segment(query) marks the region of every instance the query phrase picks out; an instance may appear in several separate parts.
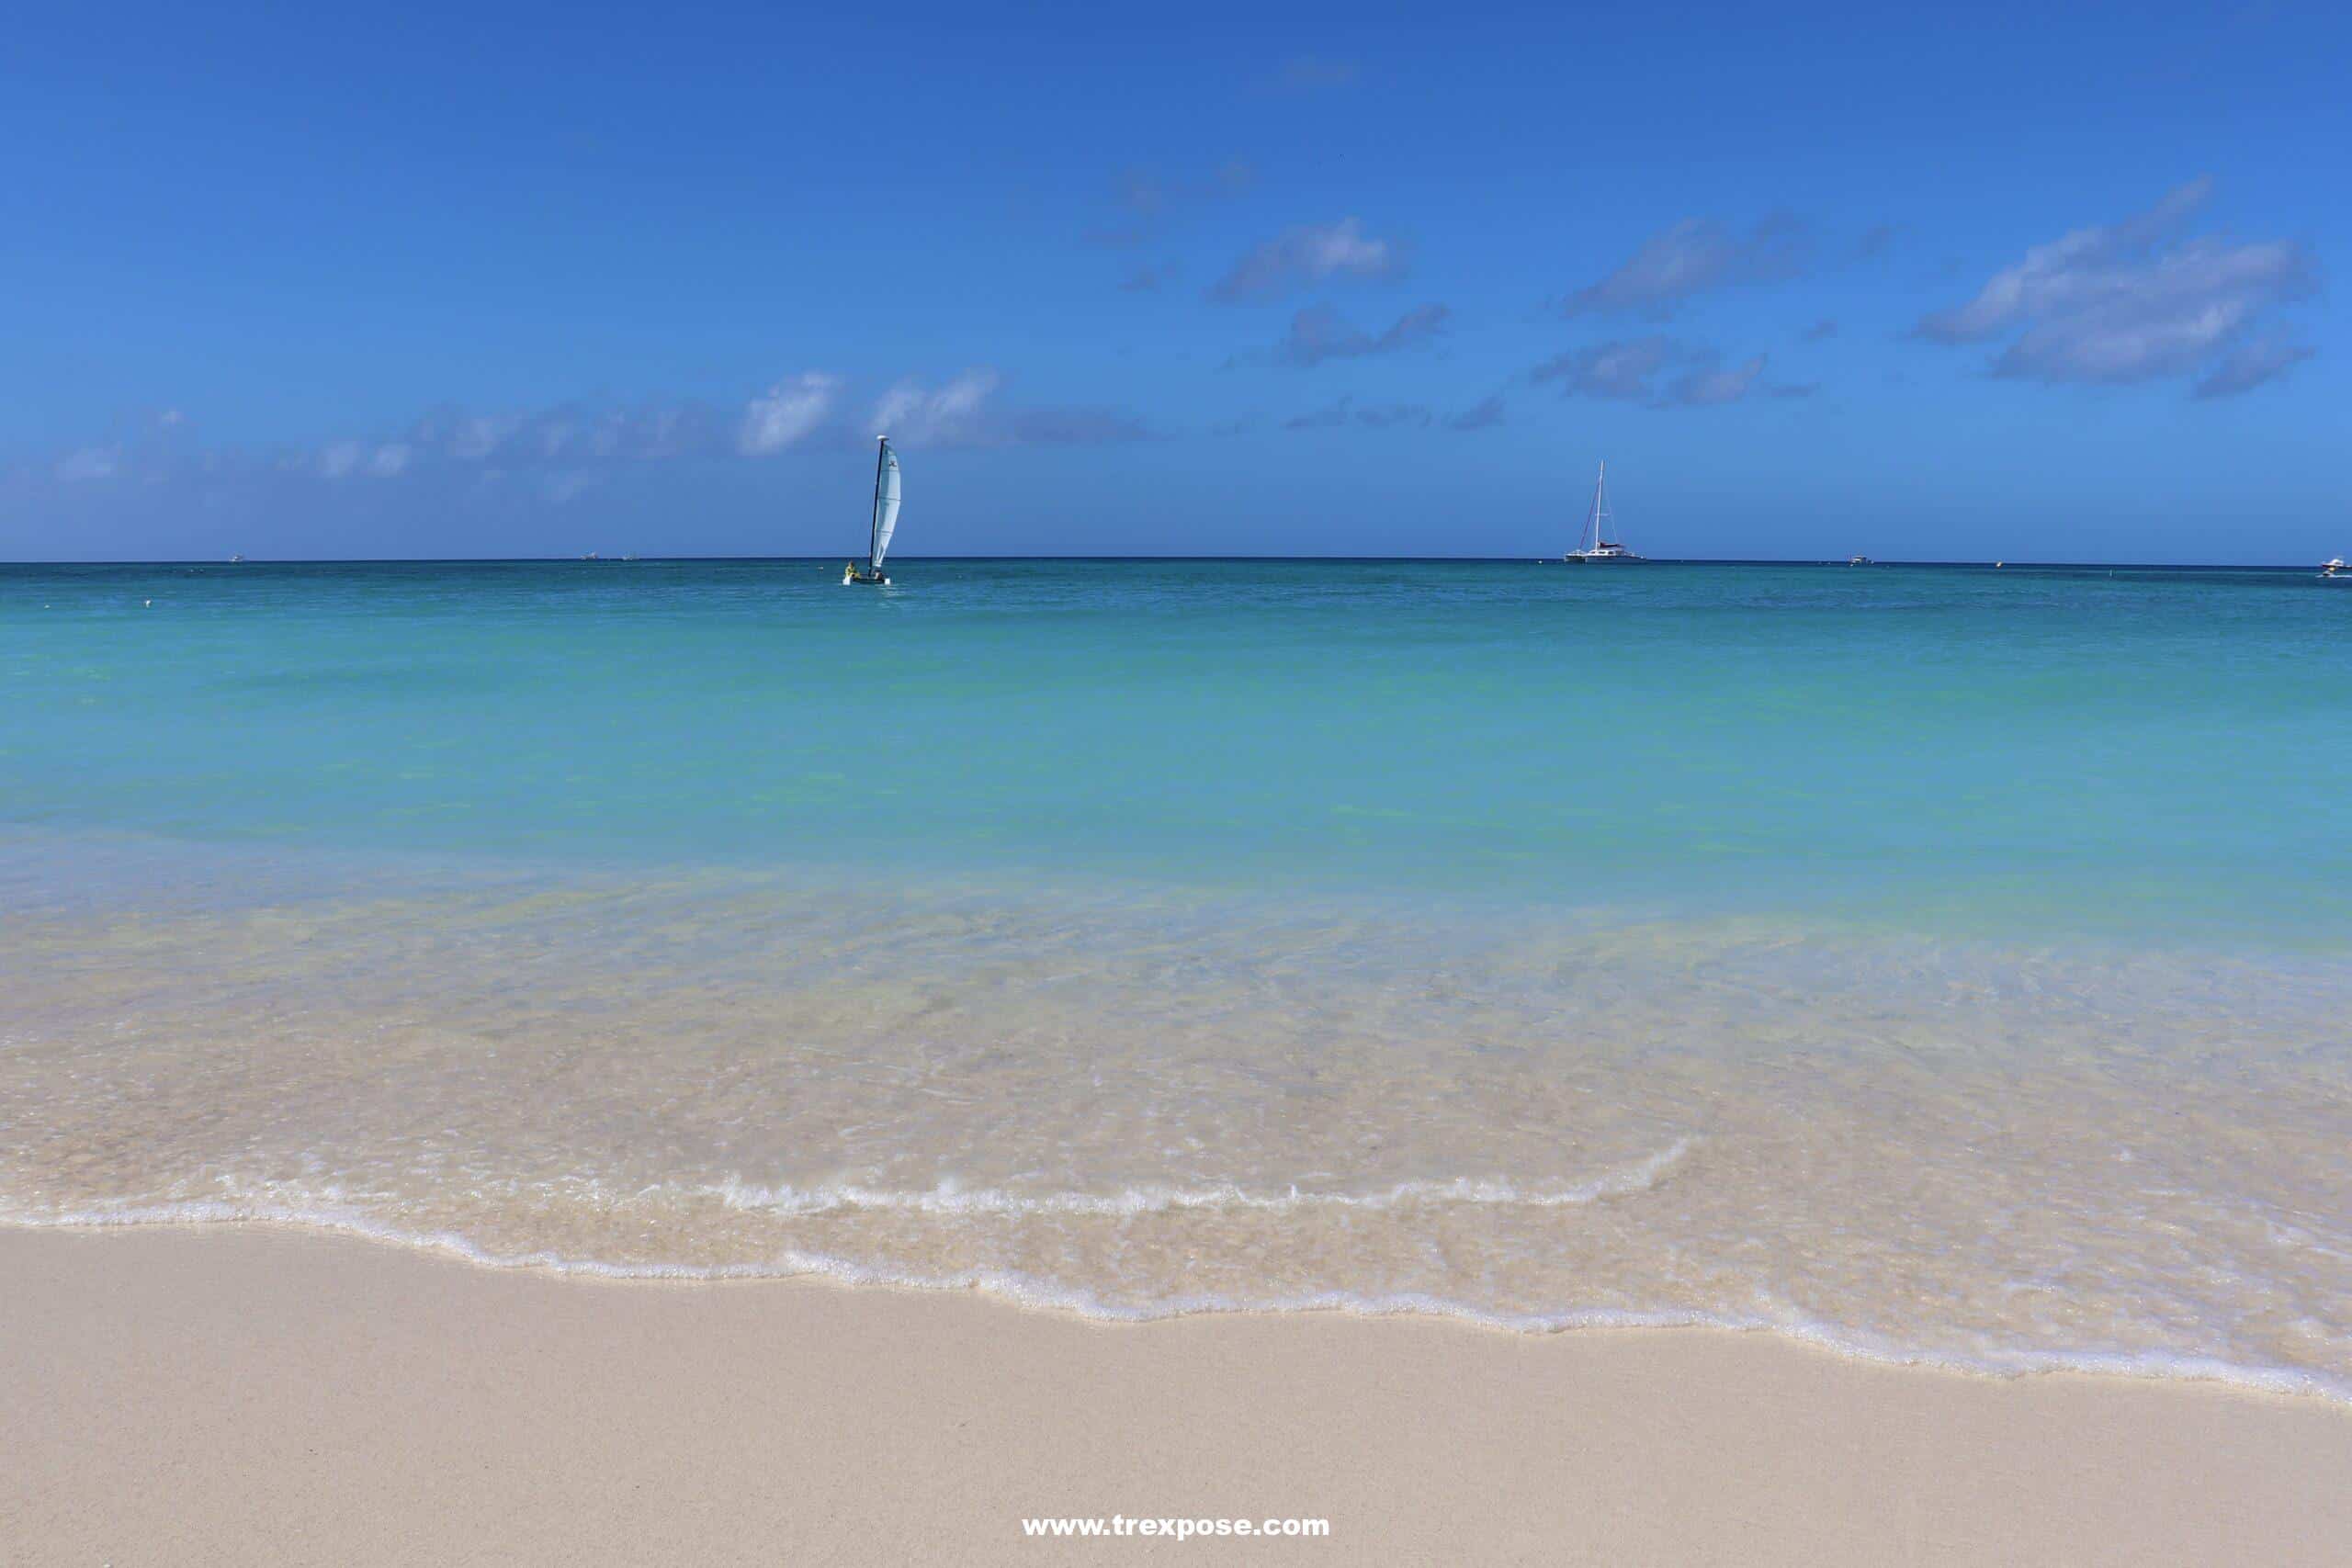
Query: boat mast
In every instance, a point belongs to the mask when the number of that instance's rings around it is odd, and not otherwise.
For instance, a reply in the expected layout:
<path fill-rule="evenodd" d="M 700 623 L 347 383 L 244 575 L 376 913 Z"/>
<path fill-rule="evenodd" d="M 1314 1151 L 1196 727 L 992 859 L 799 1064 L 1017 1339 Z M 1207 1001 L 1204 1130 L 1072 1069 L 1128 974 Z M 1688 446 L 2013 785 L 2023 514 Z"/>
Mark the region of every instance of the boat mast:
<path fill-rule="evenodd" d="M 1601 460 L 1599 469 L 1592 508 L 1592 549 L 1597 552 L 1603 542 L 1602 520 L 1605 514 L 1605 460 Z"/>
<path fill-rule="evenodd" d="M 888 453 L 887 434 L 877 437 L 877 460 L 872 506 L 867 575 L 873 575 L 878 570 L 875 558 L 879 542 L 881 491 Z"/>

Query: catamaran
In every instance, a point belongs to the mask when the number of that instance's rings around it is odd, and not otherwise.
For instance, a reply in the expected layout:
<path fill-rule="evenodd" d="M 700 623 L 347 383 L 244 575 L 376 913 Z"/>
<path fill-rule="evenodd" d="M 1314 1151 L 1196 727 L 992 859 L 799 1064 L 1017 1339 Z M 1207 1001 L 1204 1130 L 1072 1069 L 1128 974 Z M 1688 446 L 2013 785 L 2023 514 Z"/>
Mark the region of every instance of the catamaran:
<path fill-rule="evenodd" d="M 889 580 L 884 573 L 884 565 L 900 508 L 901 484 L 899 462 L 886 435 L 878 437 L 877 466 L 874 491 L 869 553 L 863 571 L 854 561 L 844 563 L 843 584 L 889 585 Z"/>
<path fill-rule="evenodd" d="M 1590 512 L 1584 530 L 1579 536 L 1579 547 L 1568 551 L 1562 558 L 1566 563 L 1590 564 L 1612 562 L 1639 562 L 1644 559 L 1619 542 L 1606 540 L 1606 533 L 1613 528 L 1613 518 L 1608 509 L 1605 495 L 1605 465 L 1603 461 L 1598 476 Z M 1588 535 L 1590 542 L 1588 546 L 1584 542 Z"/>

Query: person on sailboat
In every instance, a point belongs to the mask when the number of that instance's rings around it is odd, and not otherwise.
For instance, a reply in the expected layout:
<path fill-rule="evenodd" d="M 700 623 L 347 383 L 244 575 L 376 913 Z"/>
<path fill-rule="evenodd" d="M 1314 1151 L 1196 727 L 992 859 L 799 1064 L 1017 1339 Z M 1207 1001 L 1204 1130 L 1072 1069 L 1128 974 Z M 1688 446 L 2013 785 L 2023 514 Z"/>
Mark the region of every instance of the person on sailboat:
<path fill-rule="evenodd" d="M 888 586 L 889 580 L 884 571 L 884 564 L 892 538 L 901 502 L 901 479 L 899 461 L 886 435 L 879 437 L 868 558 L 863 571 L 853 561 L 844 563 L 843 585 L 861 584 Z"/>

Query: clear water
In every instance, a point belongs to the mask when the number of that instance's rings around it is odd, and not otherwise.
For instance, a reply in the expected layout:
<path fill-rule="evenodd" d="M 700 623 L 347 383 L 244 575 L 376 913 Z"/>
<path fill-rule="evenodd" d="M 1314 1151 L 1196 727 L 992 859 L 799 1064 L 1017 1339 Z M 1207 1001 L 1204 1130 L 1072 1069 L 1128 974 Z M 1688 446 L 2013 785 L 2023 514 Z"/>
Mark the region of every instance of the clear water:
<path fill-rule="evenodd" d="M 514 1258 L 639 1272 L 793 1272 L 967 1284 L 1122 1316 L 1225 1306 L 1416 1307 L 1522 1325 L 1692 1319 L 1769 1325 L 1867 1351 L 2001 1368 L 2074 1363 L 2352 1389 L 2352 590 L 2301 573 L 1317 562 L 906 562 L 891 591 L 845 591 L 824 562 L 0 568 L 1 1213 L 28 1224 L 243 1216 L 299 1218 Z"/>

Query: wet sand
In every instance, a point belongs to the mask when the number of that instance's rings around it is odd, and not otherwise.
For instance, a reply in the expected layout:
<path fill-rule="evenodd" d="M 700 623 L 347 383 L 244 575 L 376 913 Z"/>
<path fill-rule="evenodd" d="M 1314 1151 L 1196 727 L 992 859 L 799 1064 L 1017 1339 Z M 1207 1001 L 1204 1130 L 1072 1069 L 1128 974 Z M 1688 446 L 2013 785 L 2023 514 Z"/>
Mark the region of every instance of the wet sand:
<path fill-rule="evenodd" d="M 2352 1525 L 2352 1409 L 2205 1384 L 2055 1374 L 2007 1381 L 1859 1362 L 1761 1335 L 1678 1329 L 1517 1335 L 1427 1320 L 1238 1315 L 1115 1326 L 971 1297 L 793 1281 L 684 1284 L 564 1280 L 297 1231 L 228 1228 L 0 1234 L 0 1558 L 11 1563 L 842 1563 L 1238 1561 L 1795 1564 L 2341 1562 Z M 1328 1517 L 1326 1540 L 1075 1541 L 1024 1539 L 1023 1516 Z"/>

